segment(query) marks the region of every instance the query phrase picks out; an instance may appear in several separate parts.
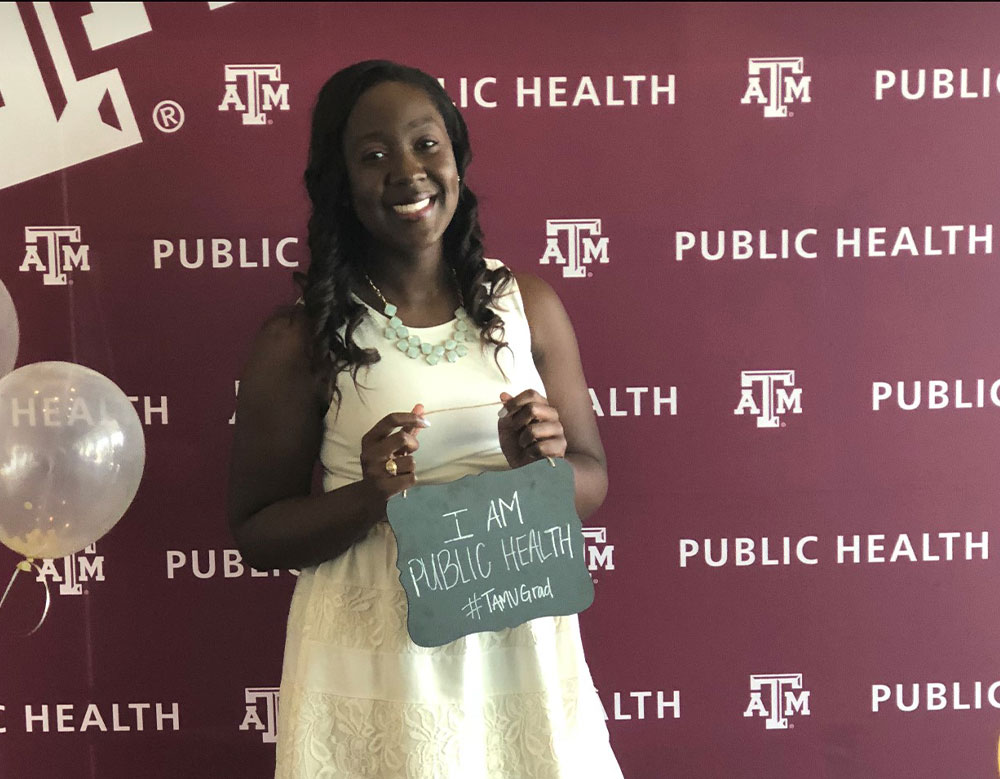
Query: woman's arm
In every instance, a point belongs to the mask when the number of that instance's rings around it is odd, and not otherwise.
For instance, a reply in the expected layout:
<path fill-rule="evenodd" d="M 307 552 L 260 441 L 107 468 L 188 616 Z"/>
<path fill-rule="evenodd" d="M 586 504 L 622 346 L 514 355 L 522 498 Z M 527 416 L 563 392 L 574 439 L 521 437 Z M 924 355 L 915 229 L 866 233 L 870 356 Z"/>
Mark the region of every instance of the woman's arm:
<path fill-rule="evenodd" d="M 240 383 L 230 477 L 228 508 L 230 528 L 243 557 L 256 569 L 299 568 L 315 565 L 338 556 L 366 534 L 374 524 L 385 516 L 385 503 L 390 495 L 412 486 L 414 480 L 411 454 L 417 443 L 409 429 L 419 425 L 416 414 L 388 415 L 366 434 L 362 455 L 365 478 L 327 493 L 311 495 L 312 474 L 320 452 L 327 401 L 323 390 L 311 370 L 307 348 L 309 337 L 307 320 L 299 308 L 293 314 L 275 316 L 264 325 L 257 337 Z M 399 453 L 398 475 L 390 478 L 383 466 L 390 452 Z"/>
<path fill-rule="evenodd" d="M 571 322 L 558 296 L 546 282 L 534 276 L 518 274 L 517 278 L 531 334 L 533 358 L 548 395 L 544 398 L 535 390 L 524 391 L 516 397 L 501 395 L 508 413 L 499 423 L 501 443 L 509 463 L 513 468 L 544 457 L 564 457 L 574 469 L 576 507 L 580 518 L 585 519 L 601 505 L 607 492 L 606 460 L 581 363 L 577 342 Z"/>

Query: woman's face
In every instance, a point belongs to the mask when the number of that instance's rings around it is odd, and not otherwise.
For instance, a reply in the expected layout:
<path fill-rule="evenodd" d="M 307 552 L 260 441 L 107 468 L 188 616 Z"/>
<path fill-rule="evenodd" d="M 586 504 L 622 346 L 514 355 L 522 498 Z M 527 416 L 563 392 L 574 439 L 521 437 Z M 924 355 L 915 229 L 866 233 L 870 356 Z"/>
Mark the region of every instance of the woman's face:
<path fill-rule="evenodd" d="M 444 121 L 428 95 L 419 87 L 400 82 L 384 82 L 365 91 L 355 105 L 346 124 L 343 142 L 352 203 L 356 215 L 377 247 L 396 253 L 411 254 L 440 246 L 445 231 L 454 216 L 458 200 L 459 184 L 456 161 Z"/>

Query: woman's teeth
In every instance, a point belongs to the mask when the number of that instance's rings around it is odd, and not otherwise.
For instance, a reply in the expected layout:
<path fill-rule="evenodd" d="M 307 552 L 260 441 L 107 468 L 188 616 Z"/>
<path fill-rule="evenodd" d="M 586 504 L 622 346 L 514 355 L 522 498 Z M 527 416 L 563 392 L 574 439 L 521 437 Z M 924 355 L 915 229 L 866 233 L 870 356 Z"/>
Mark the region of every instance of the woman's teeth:
<path fill-rule="evenodd" d="M 400 214 L 413 214 L 425 208 L 430 204 L 431 199 L 429 197 L 415 203 L 398 205 L 393 206 L 393 209 Z"/>

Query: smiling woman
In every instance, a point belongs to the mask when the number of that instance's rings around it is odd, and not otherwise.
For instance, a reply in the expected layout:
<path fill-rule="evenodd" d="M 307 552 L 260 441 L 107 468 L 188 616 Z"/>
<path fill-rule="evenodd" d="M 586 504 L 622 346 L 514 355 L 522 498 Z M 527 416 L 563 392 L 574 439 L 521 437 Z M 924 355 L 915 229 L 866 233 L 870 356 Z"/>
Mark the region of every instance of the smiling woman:
<path fill-rule="evenodd" d="M 277 777 L 570 777 L 621 778 L 582 647 L 576 616 L 537 619 L 510 630 L 473 634 L 438 648 L 417 647 L 406 633 L 406 603 L 396 567 L 396 542 L 386 520 L 386 500 L 416 483 L 444 483 L 482 471 L 516 468 L 546 457 L 564 457 L 574 470 L 576 510 L 584 518 L 600 505 L 606 491 L 606 468 L 572 327 L 556 295 L 541 280 L 513 274 L 500 262 L 485 259 L 475 196 L 462 179 L 472 156 L 464 121 L 437 81 L 420 71 L 379 60 L 356 64 L 332 76 L 316 102 L 306 184 L 314 207 L 309 226 L 310 261 L 300 304 L 272 318 L 262 329 L 241 380 L 230 489 L 230 524 L 243 555 L 257 568 L 301 568 L 289 614 L 278 726 Z M 310 494 L 311 476 L 317 459 L 324 468 L 324 493 Z"/>

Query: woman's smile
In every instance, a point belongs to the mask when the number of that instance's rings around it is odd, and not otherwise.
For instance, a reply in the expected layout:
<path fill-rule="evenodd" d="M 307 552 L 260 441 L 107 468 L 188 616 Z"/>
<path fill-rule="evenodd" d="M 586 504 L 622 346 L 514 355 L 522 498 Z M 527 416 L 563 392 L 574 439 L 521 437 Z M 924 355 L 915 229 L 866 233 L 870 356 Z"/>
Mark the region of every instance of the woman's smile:
<path fill-rule="evenodd" d="M 392 210 L 401 218 L 407 221 L 419 221 L 430 216 L 432 208 L 436 201 L 437 197 L 433 195 L 429 195 L 419 200 L 393 205 Z"/>

